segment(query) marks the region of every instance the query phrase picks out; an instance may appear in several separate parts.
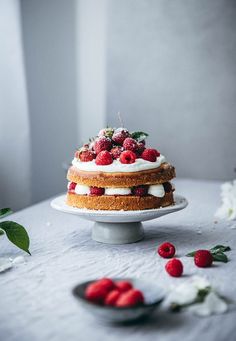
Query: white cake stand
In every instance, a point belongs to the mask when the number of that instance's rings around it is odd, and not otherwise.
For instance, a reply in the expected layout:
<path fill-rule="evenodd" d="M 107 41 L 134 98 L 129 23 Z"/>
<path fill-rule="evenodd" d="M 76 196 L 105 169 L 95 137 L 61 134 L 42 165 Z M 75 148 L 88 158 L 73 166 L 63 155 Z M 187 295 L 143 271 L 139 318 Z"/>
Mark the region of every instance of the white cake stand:
<path fill-rule="evenodd" d="M 65 201 L 67 195 L 62 195 L 57 197 L 51 201 L 51 207 L 62 212 L 68 213 L 80 216 L 82 218 L 95 222 L 92 229 L 92 236 L 93 240 L 104 243 L 113 244 L 123 244 L 136 242 L 140 240 L 144 237 L 144 230 L 141 222 L 157 218 L 167 214 L 173 213 L 183 209 L 189 204 L 183 196 L 177 195 L 175 197 L 175 204 L 171 206 L 155 209 L 131 211 L 117 211 L 95 210 L 81 209 L 68 206 Z"/>

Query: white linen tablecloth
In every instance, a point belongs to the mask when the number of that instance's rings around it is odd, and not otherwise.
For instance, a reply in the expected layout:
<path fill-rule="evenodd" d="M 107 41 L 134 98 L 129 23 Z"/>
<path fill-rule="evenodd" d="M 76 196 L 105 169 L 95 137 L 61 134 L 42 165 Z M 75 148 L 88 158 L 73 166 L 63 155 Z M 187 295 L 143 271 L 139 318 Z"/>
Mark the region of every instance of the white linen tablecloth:
<path fill-rule="evenodd" d="M 154 220 L 145 222 L 145 239 L 137 243 L 124 245 L 108 245 L 97 243 L 91 239 L 91 227 L 92 223 L 75 216 L 55 211 L 50 207 L 50 199 L 16 213 L 8 218 L 24 225 L 30 234 L 32 256 L 26 256 L 26 263 L 17 265 L 9 271 L 0 274 L 0 341 L 73 340 L 117 340 L 126 339 L 130 341 L 147 340 L 197 340 L 203 338 L 208 341 L 234 340 L 236 336 L 236 314 L 235 309 L 223 315 L 201 318 L 185 313 L 170 313 L 161 308 L 150 320 L 141 323 L 127 326 L 114 326 L 102 324 L 89 315 L 79 305 L 71 293 L 72 288 L 79 282 L 104 276 L 115 277 L 131 277 L 135 276 L 153 279 L 160 286 L 167 288 L 171 285 L 180 283 L 191 275 L 205 276 L 220 293 L 236 301 L 236 229 L 232 229 L 227 221 L 215 223 L 214 213 L 220 203 L 220 182 L 184 180 L 176 180 L 176 192 L 185 196 L 189 201 L 189 206 L 182 211 Z M 189 251 L 200 248 L 209 248 L 217 244 L 231 245 L 232 251 L 228 253 L 230 260 L 227 264 L 217 262 L 210 269 L 201 269 L 193 266 L 193 259 L 183 256 Z M 170 277 L 164 270 L 165 261 L 156 254 L 157 245 L 168 240 L 177 246 L 177 254 L 182 260 L 185 267 L 184 276 L 178 279 Z M 4 238 L 1 238 L 0 256 L 13 257 L 22 254 Z"/>

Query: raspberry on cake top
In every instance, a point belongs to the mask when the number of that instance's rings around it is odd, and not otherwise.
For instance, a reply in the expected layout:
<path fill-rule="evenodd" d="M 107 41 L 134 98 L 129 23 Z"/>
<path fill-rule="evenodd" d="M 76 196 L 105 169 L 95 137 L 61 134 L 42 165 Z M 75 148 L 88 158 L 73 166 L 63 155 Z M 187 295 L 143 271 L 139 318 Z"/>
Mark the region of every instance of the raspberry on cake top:
<path fill-rule="evenodd" d="M 67 178 L 69 179 L 68 190 L 67 203 L 73 206 L 100 209 L 138 209 L 153 208 L 173 204 L 173 188 L 169 181 L 176 176 L 174 167 L 167 163 L 165 157 L 156 149 L 146 147 L 145 141 L 148 134 L 141 132 L 130 132 L 124 128 L 105 128 L 100 131 L 96 137 L 76 151 L 72 164 L 68 172 Z M 113 200 L 108 203 L 108 198 Z"/>

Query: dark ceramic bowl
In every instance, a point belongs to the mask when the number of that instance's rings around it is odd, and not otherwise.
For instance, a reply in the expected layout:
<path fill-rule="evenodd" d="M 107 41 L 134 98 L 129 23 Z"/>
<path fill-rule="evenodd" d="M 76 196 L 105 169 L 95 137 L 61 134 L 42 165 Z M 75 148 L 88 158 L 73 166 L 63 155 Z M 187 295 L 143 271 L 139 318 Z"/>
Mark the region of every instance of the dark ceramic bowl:
<path fill-rule="evenodd" d="M 78 285 L 73 289 L 73 294 L 79 302 L 89 313 L 94 315 L 96 318 L 105 322 L 114 323 L 125 323 L 137 320 L 148 316 L 152 314 L 158 307 L 165 297 L 165 293 L 163 289 L 159 287 L 154 281 L 148 281 L 140 279 L 120 278 L 113 278 L 114 281 L 126 280 L 131 282 L 135 288 L 140 290 L 143 292 L 145 299 L 145 304 L 140 306 L 132 307 L 126 307 L 122 308 L 107 306 L 102 306 L 92 303 L 85 299 L 85 290 L 87 285 L 95 281 L 95 280 L 85 282 Z"/>

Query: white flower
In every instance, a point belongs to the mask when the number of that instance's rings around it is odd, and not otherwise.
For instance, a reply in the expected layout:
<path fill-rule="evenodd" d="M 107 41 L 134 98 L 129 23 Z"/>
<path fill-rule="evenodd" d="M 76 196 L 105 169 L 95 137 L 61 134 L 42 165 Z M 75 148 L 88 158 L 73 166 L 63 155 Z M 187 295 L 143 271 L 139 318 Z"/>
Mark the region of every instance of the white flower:
<path fill-rule="evenodd" d="M 213 314 L 220 314 L 225 313 L 228 309 L 227 303 L 222 299 L 214 292 L 210 292 L 206 297 L 203 303 L 195 304 L 188 307 L 187 310 L 199 316 L 209 316 Z"/>
<path fill-rule="evenodd" d="M 232 220 L 236 219 L 236 180 L 235 180 L 231 182 L 227 182 L 221 185 L 221 197 L 222 203 L 221 207 L 217 210 L 215 216 L 220 219 L 225 219 Z"/>

